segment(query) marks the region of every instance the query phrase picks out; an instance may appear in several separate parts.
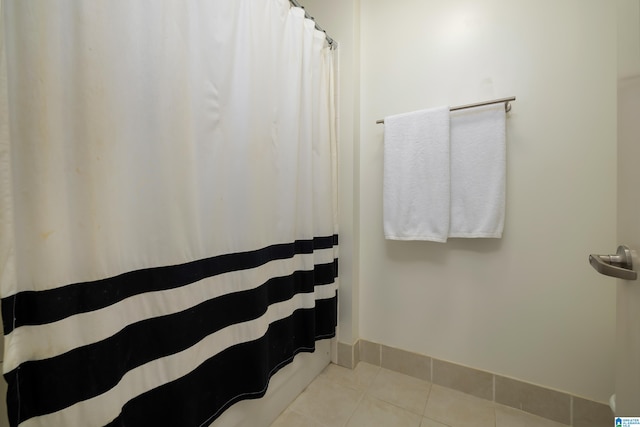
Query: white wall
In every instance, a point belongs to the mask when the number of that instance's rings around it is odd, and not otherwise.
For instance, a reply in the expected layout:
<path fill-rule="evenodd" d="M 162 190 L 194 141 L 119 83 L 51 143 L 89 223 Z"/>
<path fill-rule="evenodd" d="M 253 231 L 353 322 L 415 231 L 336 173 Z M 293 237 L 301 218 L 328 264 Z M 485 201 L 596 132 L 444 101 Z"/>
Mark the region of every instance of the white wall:
<path fill-rule="evenodd" d="M 353 270 L 360 272 L 349 285 L 359 309 L 359 324 L 348 338 L 362 338 L 606 402 L 614 387 L 615 282 L 593 272 L 587 261 L 588 253 L 615 251 L 616 190 L 616 3 L 596 0 L 548 0 L 511 2 L 502 0 L 367 0 L 360 4 L 360 77 L 352 68 L 347 90 L 359 95 L 360 109 L 342 109 L 341 122 L 355 121 L 361 125 L 354 152 L 352 192 L 355 203 Z M 382 157 L 383 127 L 374 123 L 387 115 L 441 105 L 456 105 L 512 95 L 518 96 L 508 120 L 508 185 L 505 233 L 502 240 L 450 240 L 448 244 L 385 241 L 382 232 Z M 307 8 L 339 42 L 350 23 L 342 18 L 353 6 L 353 2 L 306 0 Z M 357 55 L 356 36 L 341 45 Z"/>
<path fill-rule="evenodd" d="M 615 283 L 594 273 L 587 261 L 587 253 L 615 250 L 616 190 L 616 3 L 583 0 L 522 2 L 454 0 L 393 2 L 372 0 L 362 4 L 362 69 L 361 210 L 361 275 L 361 334 L 363 338 L 596 399 L 604 402 L 613 391 Z M 511 95 L 518 96 L 508 122 L 508 196 L 505 234 L 502 240 L 452 241 L 448 244 L 387 242 L 382 238 L 381 193 L 383 128 L 374 121 L 389 114 L 444 104 L 454 105 Z"/>

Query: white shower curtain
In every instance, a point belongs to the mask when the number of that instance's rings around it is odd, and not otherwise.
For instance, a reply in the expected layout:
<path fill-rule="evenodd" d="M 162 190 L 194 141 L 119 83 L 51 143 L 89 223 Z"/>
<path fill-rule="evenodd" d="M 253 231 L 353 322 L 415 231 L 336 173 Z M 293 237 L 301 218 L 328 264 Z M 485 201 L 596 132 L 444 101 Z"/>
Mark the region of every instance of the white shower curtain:
<path fill-rule="evenodd" d="M 222 411 L 238 400 L 263 396 L 269 377 L 301 351 L 313 351 L 315 340 L 335 335 L 337 292 L 336 140 L 332 51 L 301 9 L 290 8 L 287 0 L 0 0 L 0 291 L 5 338 L 4 373 L 9 385 L 8 406 L 12 426 L 197 426 L 210 424 Z"/>

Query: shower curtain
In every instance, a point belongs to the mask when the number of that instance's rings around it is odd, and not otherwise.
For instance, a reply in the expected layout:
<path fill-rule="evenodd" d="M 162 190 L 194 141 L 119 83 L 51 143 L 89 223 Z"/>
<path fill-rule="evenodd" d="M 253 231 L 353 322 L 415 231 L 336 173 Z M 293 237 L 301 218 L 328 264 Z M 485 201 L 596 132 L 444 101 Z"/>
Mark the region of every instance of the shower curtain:
<path fill-rule="evenodd" d="M 326 45 L 324 34 L 285 0 L 0 0 L 0 290 L 5 346 L 3 369 L 9 388 L 7 401 L 11 426 L 205 426 L 236 401 L 263 396 L 271 376 L 300 353 L 313 351 L 316 340 L 333 337 L 336 323 L 337 273 L 336 154 L 333 53 Z"/>

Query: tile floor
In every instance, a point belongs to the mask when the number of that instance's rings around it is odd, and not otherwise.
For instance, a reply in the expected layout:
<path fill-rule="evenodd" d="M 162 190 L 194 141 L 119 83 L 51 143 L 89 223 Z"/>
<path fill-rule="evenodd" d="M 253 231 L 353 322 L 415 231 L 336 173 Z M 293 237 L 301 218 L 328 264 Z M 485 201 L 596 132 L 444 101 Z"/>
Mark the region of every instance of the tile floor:
<path fill-rule="evenodd" d="M 443 427 L 567 427 L 564 425 L 465 394 L 412 377 L 361 362 L 354 371 L 331 364 L 297 398 L 270 427 Z"/>

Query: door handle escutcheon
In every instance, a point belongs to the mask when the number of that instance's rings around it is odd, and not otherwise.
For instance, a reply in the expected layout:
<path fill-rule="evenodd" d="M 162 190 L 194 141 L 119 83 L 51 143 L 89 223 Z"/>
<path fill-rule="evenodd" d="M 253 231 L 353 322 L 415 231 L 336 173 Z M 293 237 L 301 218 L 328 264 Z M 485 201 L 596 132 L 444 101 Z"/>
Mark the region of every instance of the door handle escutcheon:
<path fill-rule="evenodd" d="M 615 255 L 599 255 L 593 254 L 589 255 L 589 261 L 593 268 L 594 268 L 601 274 L 626 280 L 637 280 L 637 272 L 633 270 L 633 260 L 631 250 L 625 246 L 619 246 Z"/>

